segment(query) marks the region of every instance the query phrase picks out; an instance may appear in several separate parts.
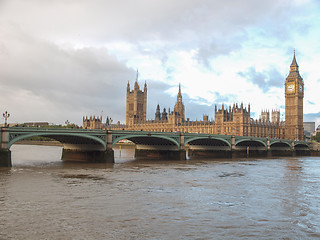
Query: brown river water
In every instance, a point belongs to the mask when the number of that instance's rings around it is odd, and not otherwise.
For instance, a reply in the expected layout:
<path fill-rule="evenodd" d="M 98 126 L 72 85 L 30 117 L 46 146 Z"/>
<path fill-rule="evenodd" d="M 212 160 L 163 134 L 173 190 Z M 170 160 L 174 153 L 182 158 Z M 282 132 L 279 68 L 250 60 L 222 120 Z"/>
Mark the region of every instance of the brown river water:
<path fill-rule="evenodd" d="M 11 148 L 13 168 L 0 168 L 0 239 L 176 239 L 320 239 L 320 157 L 296 157 L 272 159 L 205 159 L 181 161 L 158 161 L 151 160 L 138 161 L 133 159 L 133 149 L 125 149 L 115 150 L 116 164 L 106 164 L 65 163 L 60 160 L 61 147 L 15 145 Z"/>

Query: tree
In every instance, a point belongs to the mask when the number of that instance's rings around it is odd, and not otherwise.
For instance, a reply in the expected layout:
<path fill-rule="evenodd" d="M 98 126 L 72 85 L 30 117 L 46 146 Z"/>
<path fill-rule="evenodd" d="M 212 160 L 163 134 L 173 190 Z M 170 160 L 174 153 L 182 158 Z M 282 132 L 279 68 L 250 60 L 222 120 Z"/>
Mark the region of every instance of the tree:
<path fill-rule="evenodd" d="M 315 137 L 314 135 L 312 138 L 312 140 L 319 142 L 320 142 L 320 132 L 317 132 Z"/>

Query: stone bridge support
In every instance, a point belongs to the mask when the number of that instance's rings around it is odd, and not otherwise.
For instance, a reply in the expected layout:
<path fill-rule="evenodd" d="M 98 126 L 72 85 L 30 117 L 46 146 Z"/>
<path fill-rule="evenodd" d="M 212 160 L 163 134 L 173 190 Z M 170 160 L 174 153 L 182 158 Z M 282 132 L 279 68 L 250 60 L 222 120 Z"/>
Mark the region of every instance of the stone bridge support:
<path fill-rule="evenodd" d="M 11 157 L 11 152 L 9 149 L 9 135 L 8 128 L 0 128 L 1 129 L 0 138 L 0 167 L 10 167 L 12 166 Z"/>

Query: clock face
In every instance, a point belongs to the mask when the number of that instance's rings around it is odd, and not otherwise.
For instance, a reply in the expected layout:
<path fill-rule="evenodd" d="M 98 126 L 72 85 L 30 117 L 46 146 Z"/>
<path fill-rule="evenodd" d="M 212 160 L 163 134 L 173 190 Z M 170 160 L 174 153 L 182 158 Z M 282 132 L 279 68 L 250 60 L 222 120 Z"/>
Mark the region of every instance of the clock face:
<path fill-rule="evenodd" d="M 293 84 L 291 84 L 287 86 L 287 91 L 290 92 L 290 93 L 294 91 L 295 87 Z"/>
<path fill-rule="evenodd" d="M 299 87 L 300 92 L 302 92 L 303 88 L 301 84 Z"/>

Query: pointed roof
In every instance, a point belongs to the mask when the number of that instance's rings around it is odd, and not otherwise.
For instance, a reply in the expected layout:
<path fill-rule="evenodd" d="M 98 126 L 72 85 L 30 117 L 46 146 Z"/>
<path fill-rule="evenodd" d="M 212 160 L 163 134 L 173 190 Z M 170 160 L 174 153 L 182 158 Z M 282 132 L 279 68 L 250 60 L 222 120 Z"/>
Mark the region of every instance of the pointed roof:
<path fill-rule="evenodd" d="M 137 71 L 136 80 L 134 85 L 134 89 L 140 89 L 138 82 L 138 77 L 139 73 L 138 72 L 138 68 Z"/>
<path fill-rule="evenodd" d="M 136 83 L 138 81 L 138 77 L 139 73 L 138 74 L 138 70 L 137 68 L 136 79 Z"/>
<path fill-rule="evenodd" d="M 147 85 L 146 80 L 144 86 L 144 91 L 148 90 L 147 89 Z"/>
<path fill-rule="evenodd" d="M 291 67 L 298 67 L 298 66 L 295 56 L 295 51 L 294 49 L 294 54 L 293 59 L 291 65 Z"/>
<path fill-rule="evenodd" d="M 179 89 L 178 93 L 177 98 L 182 98 L 181 89 L 181 84 L 179 82 Z"/>

